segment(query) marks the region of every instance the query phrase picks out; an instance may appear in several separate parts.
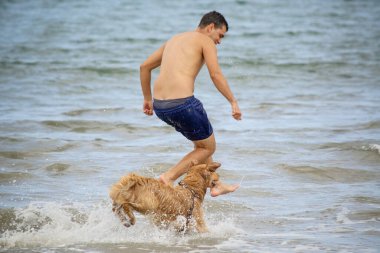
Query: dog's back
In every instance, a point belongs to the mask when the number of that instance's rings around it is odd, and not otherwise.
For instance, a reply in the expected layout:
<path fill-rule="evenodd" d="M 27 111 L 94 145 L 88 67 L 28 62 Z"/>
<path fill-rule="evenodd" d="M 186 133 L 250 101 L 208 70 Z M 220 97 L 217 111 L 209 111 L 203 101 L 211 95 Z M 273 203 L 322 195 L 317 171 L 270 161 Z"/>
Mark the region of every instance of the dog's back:
<path fill-rule="evenodd" d="M 126 176 L 123 176 L 118 183 L 112 186 L 110 192 L 110 197 L 116 205 L 128 204 L 133 209 L 143 214 L 153 214 L 170 216 L 170 214 L 186 214 L 185 210 L 188 205 L 183 206 L 187 203 L 188 196 L 186 196 L 187 192 L 180 189 L 165 185 L 156 179 L 140 176 L 133 173 Z"/>

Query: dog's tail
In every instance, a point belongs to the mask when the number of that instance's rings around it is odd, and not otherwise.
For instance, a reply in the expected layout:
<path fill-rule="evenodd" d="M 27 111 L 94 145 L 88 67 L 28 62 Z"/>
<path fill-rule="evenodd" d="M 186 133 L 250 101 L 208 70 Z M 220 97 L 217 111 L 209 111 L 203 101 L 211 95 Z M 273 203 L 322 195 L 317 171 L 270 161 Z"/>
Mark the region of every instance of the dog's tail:
<path fill-rule="evenodd" d="M 122 191 L 127 191 L 131 188 L 135 186 L 136 182 L 136 180 L 134 180 L 137 176 L 137 175 L 133 173 L 126 176 L 121 177 L 121 178 L 118 183 L 114 184 L 110 189 L 109 195 L 111 199 L 115 202 L 117 202 L 117 200 L 120 194 L 122 189 L 124 190 Z"/>

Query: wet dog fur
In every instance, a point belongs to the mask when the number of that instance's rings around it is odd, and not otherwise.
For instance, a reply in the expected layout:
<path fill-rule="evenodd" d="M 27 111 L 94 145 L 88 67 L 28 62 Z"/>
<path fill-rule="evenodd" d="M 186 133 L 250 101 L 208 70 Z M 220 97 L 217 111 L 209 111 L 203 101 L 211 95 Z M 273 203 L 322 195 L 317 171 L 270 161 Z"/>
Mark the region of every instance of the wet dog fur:
<path fill-rule="evenodd" d="M 199 232 L 206 232 L 207 230 L 203 215 L 202 205 L 207 189 L 213 187 L 219 179 L 219 175 L 215 171 L 220 165 L 219 163 L 203 164 L 195 165 L 193 163 L 182 181 L 175 187 L 166 185 L 156 179 L 144 177 L 133 173 L 122 177 L 119 181 L 111 187 L 109 195 L 113 201 L 113 210 L 125 226 L 128 227 L 136 223 L 136 219 L 133 213 L 133 210 L 145 215 L 149 215 L 156 226 L 162 226 L 166 227 L 173 223 L 177 231 L 183 231 L 193 227 Z M 179 217 L 186 217 L 186 224 L 182 223 L 175 225 Z"/>

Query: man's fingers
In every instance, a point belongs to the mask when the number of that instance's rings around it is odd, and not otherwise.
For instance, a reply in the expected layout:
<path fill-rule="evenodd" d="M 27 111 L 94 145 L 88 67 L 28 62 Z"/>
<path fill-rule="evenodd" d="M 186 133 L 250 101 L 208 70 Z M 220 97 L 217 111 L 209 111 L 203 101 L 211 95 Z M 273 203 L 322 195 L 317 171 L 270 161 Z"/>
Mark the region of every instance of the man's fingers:
<path fill-rule="evenodd" d="M 144 101 L 143 106 L 143 110 L 144 114 L 148 115 L 150 115 L 148 116 L 153 115 L 153 106 L 151 101 Z"/>
<path fill-rule="evenodd" d="M 239 115 L 235 115 L 233 116 L 235 120 L 241 120 L 241 116 Z"/>
<path fill-rule="evenodd" d="M 143 109 L 144 114 L 149 115 L 153 115 L 153 110 L 151 109 Z"/>
<path fill-rule="evenodd" d="M 233 115 L 233 118 L 237 120 L 241 120 L 241 112 L 233 112 L 232 117 Z"/>
<path fill-rule="evenodd" d="M 237 120 L 241 120 L 241 117 L 242 115 L 238 105 L 236 101 L 231 104 L 232 106 L 232 114 L 233 118 Z"/>
<path fill-rule="evenodd" d="M 153 113 L 152 110 L 144 110 L 144 112 L 145 114 L 150 116 L 154 114 Z"/>

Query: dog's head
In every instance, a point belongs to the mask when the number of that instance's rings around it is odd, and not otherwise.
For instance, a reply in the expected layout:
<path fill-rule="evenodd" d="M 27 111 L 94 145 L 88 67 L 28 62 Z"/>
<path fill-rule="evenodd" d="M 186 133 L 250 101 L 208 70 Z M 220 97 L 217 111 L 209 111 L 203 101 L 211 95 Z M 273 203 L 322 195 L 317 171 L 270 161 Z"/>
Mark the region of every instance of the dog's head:
<path fill-rule="evenodd" d="M 210 188 L 214 187 L 216 182 L 219 180 L 219 176 L 216 172 L 216 170 L 222 165 L 219 163 L 215 162 L 208 164 L 196 164 L 196 162 L 192 162 L 192 164 L 189 170 L 188 174 L 192 174 L 193 173 L 200 175 L 205 181 L 208 188 Z"/>

